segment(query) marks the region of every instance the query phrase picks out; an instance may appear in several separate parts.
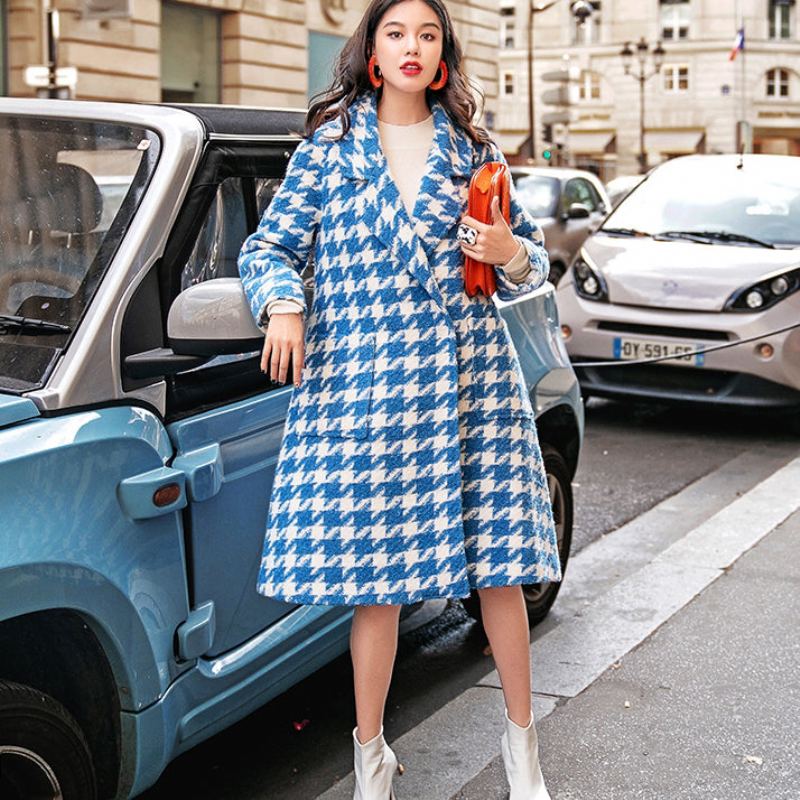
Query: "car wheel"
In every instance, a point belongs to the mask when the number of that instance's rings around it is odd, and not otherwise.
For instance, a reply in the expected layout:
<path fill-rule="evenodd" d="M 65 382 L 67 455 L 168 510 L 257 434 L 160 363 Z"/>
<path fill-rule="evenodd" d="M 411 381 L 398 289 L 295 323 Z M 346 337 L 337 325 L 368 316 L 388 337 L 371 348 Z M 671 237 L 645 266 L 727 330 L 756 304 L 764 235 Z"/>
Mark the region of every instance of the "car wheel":
<path fill-rule="evenodd" d="M 554 287 L 557 287 L 560 281 L 563 277 L 566 271 L 566 266 L 559 262 L 555 262 L 550 265 L 548 280 L 552 283 Z"/>
<path fill-rule="evenodd" d="M 75 720 L 63 705 L 48 695 L 33 688 L 12 682 L 0 681 L 0 796 L 5 800 L 95 800 L 97 793 L 95 775 L 90 752 L 82 731 Z"/>
<path fill-rule="evenodd" d="M 542 452 L 552 506 L 563 581 L 570 552 L 573 522 L 573 498 L 570 474 L 566 461 L 556 448 L 543 443 Z M 544 619 L 555 601 L 562 582 L 548 582 L 537 584 L 526 584 L 522 586 L 530 626 L 532 627 Z M 473 590 L 470 596 L 461 601 L 468 614 L 480 623 L 481 619 L 479 592 Z"/>

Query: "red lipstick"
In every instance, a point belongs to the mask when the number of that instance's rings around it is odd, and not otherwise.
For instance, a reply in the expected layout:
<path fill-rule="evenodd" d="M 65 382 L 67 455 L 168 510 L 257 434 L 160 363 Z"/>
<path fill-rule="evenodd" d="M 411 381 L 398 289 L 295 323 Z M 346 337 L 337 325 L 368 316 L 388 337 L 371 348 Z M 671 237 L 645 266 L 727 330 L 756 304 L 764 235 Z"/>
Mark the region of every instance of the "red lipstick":
<path fill-rule="evenodd" d="M 422 66 L 419 62 L 413 61 L 407 61 L 402 64 L 400 68 L 401 72 L 406 75 L 410 76 L 414 76 L 420 74 L 422 70 Z"/>

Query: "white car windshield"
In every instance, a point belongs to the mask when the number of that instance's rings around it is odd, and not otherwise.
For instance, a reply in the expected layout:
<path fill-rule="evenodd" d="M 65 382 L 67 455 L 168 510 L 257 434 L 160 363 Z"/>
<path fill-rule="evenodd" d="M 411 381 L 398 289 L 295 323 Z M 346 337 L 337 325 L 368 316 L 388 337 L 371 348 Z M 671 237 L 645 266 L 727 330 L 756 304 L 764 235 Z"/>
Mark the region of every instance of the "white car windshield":
<path fill-rule="evenodd" d="M 680 158 L 661 165 L 606 219 L 601 229 L 634 235 L 667 236 L 673 238 L 692 238 L 714 242 L 791 247 L 800 246 L 800 159 L 793 157 L 744 155 L 741 168 L 737 156 Z"/>

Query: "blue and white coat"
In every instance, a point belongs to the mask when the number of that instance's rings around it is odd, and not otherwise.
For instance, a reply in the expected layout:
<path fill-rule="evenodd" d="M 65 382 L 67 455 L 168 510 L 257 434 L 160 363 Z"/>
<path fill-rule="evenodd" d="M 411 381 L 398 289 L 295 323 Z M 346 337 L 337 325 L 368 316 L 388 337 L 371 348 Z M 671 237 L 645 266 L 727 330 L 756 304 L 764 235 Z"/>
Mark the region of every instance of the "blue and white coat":
<path fill-rule="evenodd" d="M 436 132 L 410 219 L 380 146 L 375 93 L 363 92 L 349 106 L 351 128 L 340 141 L 338 119 L 323 124 L 293 152 L 285 177 L 256 231 L 245 242 L 238 262 L 241 279 L 255 319 L 260 321 L 268 302 L 280 297 L 300 301 L 306 318 L 304 363 L 300 386 L 293 388 L 271 494 L 258 591 L 290 602 L 328 604 L 405 603 L 428 597 L 466 597 L 472 588 L 561 579 L 554 527 L 530 400 L 507 327 L 492 300 L 481 295 L 471 298 L 463 291 L 463 256 L 454 233 L 466 209 L 470 176 L 484 161 L 505 159 L 494 144 L 476 146 L 437 100 L 431 102 Z M 549 266 L 541 229 L 518 201 L 511 185 L 511 230 L 530 255 L 532 269 L 524 281 L 515 284 L 496 266 L 497 297 L 508 301 L 537 289 L 546 279 Z M 314 301 L 308 309 L 300 275 L 314 246 Z"/>

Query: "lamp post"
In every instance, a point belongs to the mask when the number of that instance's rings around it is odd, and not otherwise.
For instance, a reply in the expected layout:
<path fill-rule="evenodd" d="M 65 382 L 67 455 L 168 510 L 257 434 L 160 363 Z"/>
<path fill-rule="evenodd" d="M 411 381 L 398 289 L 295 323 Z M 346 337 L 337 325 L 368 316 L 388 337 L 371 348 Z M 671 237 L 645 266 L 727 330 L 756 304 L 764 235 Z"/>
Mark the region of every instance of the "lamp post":
<path fill-rule="evenodd" d="M 620 52 L 623 61 L 624 73 L 633 77 L 639 82 L 640 104 L 640 117 L 639 124 L 640 142 L 638 159 L 640 167 L 640 173 L 644 174 L 647 170 L 647 155 L 644 142 L 645 120 L 645 83 L 655 75 L 659 73 L 666 53 L 659 39 L 652 51 L 653 69 L 648 72 L 646 68 L 647 57 L 650 50 L 650 45 L 642 36 L 636 44 L 636 52 L 638 67 L 634 73 L 631 69 L 634 53 L 628 41 Z"/>
<path fill-rule="evenodd" d="M 553 0 L 538 6 L 533 0 L 529 0 L 527 55 L 528 67 L 528 99 L 530 156 L 533 161 L 536 157 L 535 142 L 535 119 L 533 65 L 533 38 L 535 14 L 543 12 L 555 5 L 560 0 Z M 575 0 L 570 7 L 571 12 L 581 26 L 592 13 L 592 6 L 585 0 Z"/>

